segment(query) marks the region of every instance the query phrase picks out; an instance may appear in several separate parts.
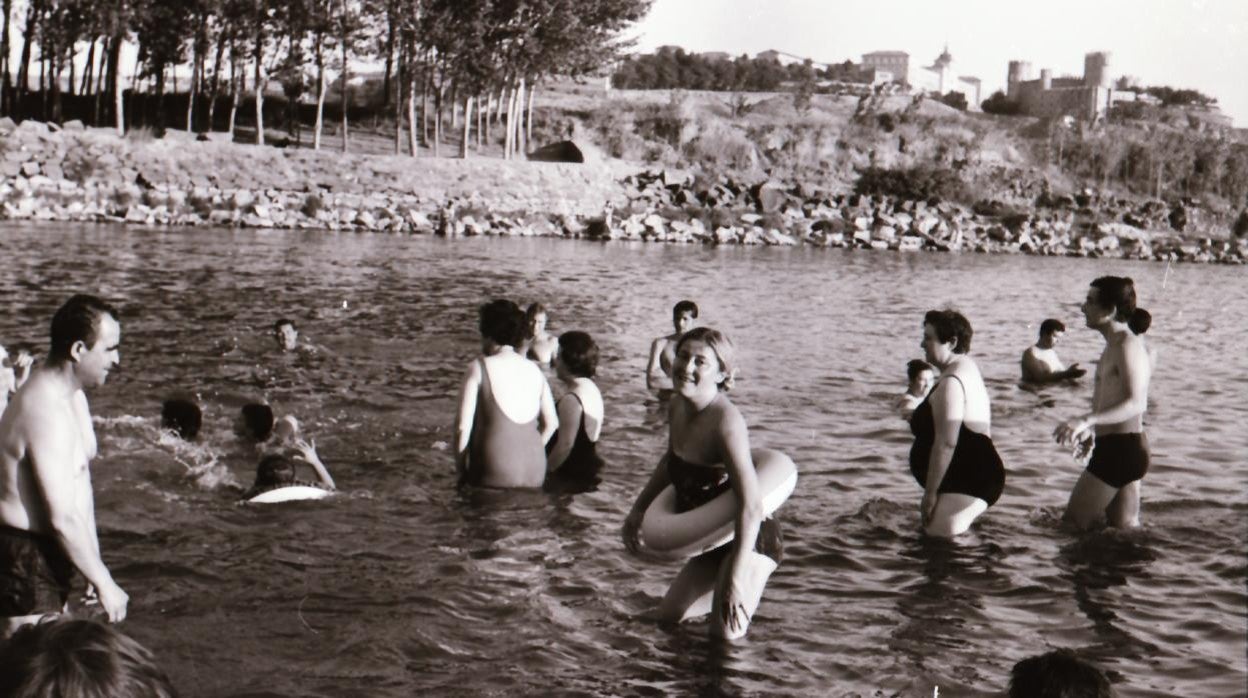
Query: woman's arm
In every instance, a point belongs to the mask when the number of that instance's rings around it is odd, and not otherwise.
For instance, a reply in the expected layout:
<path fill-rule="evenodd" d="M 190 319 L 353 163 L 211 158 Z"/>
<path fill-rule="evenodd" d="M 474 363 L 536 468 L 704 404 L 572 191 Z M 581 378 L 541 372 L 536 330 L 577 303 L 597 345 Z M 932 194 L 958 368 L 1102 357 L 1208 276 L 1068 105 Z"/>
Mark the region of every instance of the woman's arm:
<path fill-rule="evenodd" d="M 474 360 L 468 368 L 458 396 L 458 408 L 454 425 L 455 439 L 455 460 L 457 471 L 461 474 L 467 470 L 467 452 L 476 409 L 481 377 L 478 362 Z"/>
<path fill-rule="evenodd" d="M 549 383 L 537 367 L 533 366 L 534 370 L 538 372 L 541 379 L 541 390 L 539 422 L 543 446 L 548 443 L 555 431 L 559 426 L 559 418 L 556 411 L 552 393 Z"/>
<path fill-rule="evenodd" d="M 716 612 L 720 613 L 725 627 L 735 630 L 739 625 L 748 621 L 739 594 L 749 577 L 749 554 L 754 551 L 760 526 L 765 517 L 761 492 L 750 450 L 747 427 L 743 418 L 735 408 L 730 406 L 726 411 L 717 435 L 722 439 L 721 452 L 738 506 L 728 580 L 729 585 L 721 595 L 722 605 Z"/>
<path fill-rule="evenodd" d="M 925 491 L 921 504 L 921 514 L 924 525 L 929 521 L 935 509 L 938 490 L 951 462 L 965 414 L 965 391 L 960 381 L 956 379 L 942 381 L 932 393 L 931 400 L 935 430 L 934 443 L 930 454 L 925 485 Z"/>
<path fill-rule="evenodd" d="M 668 473 L 667 464 L 671 454 L 669 449 L 662 458 L 639 494 L 625 520 L 622 532 L 624 543 L 627 549 L 636 553 L 640 549 L 639 530 L 646 511 L 654 500 L 671 483 Z"/>
<path fill-rule="evenodd" d="M 316 472 L 321 482 L 330 490 L 336 490 L 336 485 L 317 453 L 314 441 L 310 442 L 300 439 L 296 439 L 293 447 L 298 453 L 302 460 L 308 463 Z"/>
<path fill-rule="evenodd" d="M 574 396 L 570 394 L 560 400 L 557 405 L 559 423 L 558 436 L 552 449 L 547 456 L 547 473 L 553 472 L 563 465 L 571 451 L 578 433 L 583 413 L 581 402 Z"/>

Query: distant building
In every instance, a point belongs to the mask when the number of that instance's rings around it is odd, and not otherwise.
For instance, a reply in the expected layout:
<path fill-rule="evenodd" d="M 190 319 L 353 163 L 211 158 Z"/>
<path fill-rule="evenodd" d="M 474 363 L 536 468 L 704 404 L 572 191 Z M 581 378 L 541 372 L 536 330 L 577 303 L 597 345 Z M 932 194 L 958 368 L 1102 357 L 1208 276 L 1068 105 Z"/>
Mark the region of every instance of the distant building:
<path fill-rule="evenodd" d="M 714 51 L 712 52 L 703 52 L 698 54 L 701 58 L 709 60 L 732 60 L 732 56 L 728 52 L 718 51 Z"/>
<path fill-rule="evenodd" d="M 781 52 L 774 50 L 766 50 L 758 53 L 755 57 L 756 60 L 764 60 L 780 62 L 781 60 Z"/>
<path fill-rule="evenodd" d="M 1017 103 L 1022 114 L 1040 117 L 1054 117 L 1068 115 L 1083 120 L 1095 120 L 1103 116 L 1113 101 L 1115 91 L 1110 87 L 1109 72 L 1109 52 L 1092 52 L 1085 55 L 1083 77 L 1053 77 L 1050 69 L 1041 69 L 1039 79 L 1033 79 L 1031 63 L 1023 61 L 1009 61 L 1007 75 L 1007 98 Z"/>
<path fill-rule="evenodd" d="M 978 78 L 973 76 L 959 76 L 957 80 L 959 91 L 963 92 L 966 96 L 968 101 L 968 110 L 975 111 L 980 111 L 982 81 Z"/>
<path fill-rule="evenodd" d="M 888 72 L 896 81 L 911 85 L 909 59 L 909 54 L 903 51 L 878 51 L 862 54 L 862 66 L 870 70 Z M 873 76 L 873 82 L 877 80 Z"/>

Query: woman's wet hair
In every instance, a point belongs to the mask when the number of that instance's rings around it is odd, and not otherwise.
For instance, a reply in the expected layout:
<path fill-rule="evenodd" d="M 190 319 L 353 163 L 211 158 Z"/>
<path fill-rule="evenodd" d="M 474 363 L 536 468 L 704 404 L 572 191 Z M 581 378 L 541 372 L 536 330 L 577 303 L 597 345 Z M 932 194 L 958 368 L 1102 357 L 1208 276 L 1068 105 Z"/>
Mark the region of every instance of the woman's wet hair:
<path fill-rule="evenodd" d="M 5 644 L 0 645 L 0 696 L 19 697 L 72 696 L 76 698 L 174 698 L 177 694 L 167 676 L 157 665 L 150 651 L 112 626 L 92 620 L 58 617 L 20 627 Z"/>
<path fill-rule="evenodd" d="M 676 350 L 678 354 L 682 346 L 690 341 L 699 341 L 704 343 L 712 349 L 719 362 L 719 367 L 726 377 L 718 386 L 721 391 L 727 392 L 734 386 L 736 372 L 735 347 L 725 334 L 708 327 L 698 327 L 683 334 L 677 342 Z"/>
<path fill-rule="evenodd" d="M 599 353 L 599 349 L 592 337 L 587 333 L 579 331 L 569 331 L 560 335 L 558 341 L 559 350 L 558 357 L 568 370 L 574 376 L 591 378 L 595 376 Z"/>
<path fill-rule="evenodd" d="M 956 340 L 953 352 L 957 354 L 967 354 L 970 350 L 973 331 L 968 319 L 959 312 L 952 310 L 931 310 L 924 315 L 924 324 L 932 326 L 938 340 L 942 343 L 946 343 Z"/>
<path fill-rule="evenodd" d="M 50 339 L 49 363 L 56 364 L 69 360 L 71 347 L 80 340 L 89 348 L 94 346 L 98 340 L 100 320 L 103 315 L 109 315 L 115 320 L 119 317 L 115 308 L 96 296 L 85 294 L 76 294 L 66 301 L 54 314 L 51 325 Z"/>
<path fill-rule="evenodd" d="M 920 359 L 912 359 L 907 364 L 907 376 L 909 381 L 913 381 L 924 371 L 930 371 L 935 373 L 935 369 L 932 365 L 925 361 Z"/>
<path fill-rule="evenodd" d="M 547 314 L 547 310 L 543 304 L 539 302 L 533 302 L 527 309 L 524 314 L 524 318 L 525 338 L 530 339 L 535 338 L 536 320 L 539 315 Z"/>
<path fill-rule="evenodd" d="M 240 408 L 244 423 L 251 436 L 259 441 L 266 441 L 272 433 L 274 425 L 274 416 L 272 408 L 268 405 L 260 403 L 249 403 Z"/>
<path fill-rule="evenodd" d="M 501 346 L 510 346 L 517 347 L 523 342 L 526 327 L 524 314 L 514 302 L 502 299 L 497 299 L 482 305 L 479 310 L 479 329 L 482 336 Z"/>
<path fill-rule="evenodd" d="M 184 398 L 172 398 L 163 402 L 161 415 L 162 428 L 173 431 L 181 438 L 187 441 L 193 441 L 198 435 L 202 425 L 202 412 L 194 401 Z"/>
<path fill-rule="evenodd" d="M 1114 320 L 1121 322 L 1126 322 L 1131 330 L 1137 335 L 1144 334 L 1151 325 L 1151 315 L 1145 310 L 1136 306 L 1137 299 L 1133 281 L 1130 277 L 1102 276 L 1094 280 L 1090 285 L 1098 290 L 1097 299 L 1101 307 L 1114 310 Z"/>
<path fill-rule="evenodd" d="M 255 486 L 260 487 L 278 486 L 290 484 L 295 481 L 295 463 L 282 454 L 271 454 L 264 457 L 259 463 L 257 467 Z"/>

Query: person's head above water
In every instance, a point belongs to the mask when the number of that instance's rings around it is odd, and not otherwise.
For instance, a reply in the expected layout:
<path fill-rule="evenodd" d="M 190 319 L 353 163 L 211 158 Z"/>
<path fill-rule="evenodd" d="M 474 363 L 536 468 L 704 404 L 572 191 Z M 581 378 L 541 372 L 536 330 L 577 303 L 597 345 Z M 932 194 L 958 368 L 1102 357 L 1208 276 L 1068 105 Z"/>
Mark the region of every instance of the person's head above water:
<path fill-rule="evenodd" d="M 525 335 L 527 339 L 535 338 L 539 333 L 545 330 L 548 314 L 544 305 L 539 302 L 534 302 L 527 309 L 524 314 L 525 326 Z"/>
<path fill-rule="evenodd" d="M 689 354 L 698 344 L 705 345 L 713 353 L 718 363 L 718 370 L 724 376 L 716 385 L 721 392 L 728 392 L 734 386 L 736 370 L 735 347 L 725 334 L 708 327 L 697 327 L 683 334 L 676 344 L 676 359 L 673 366 L 673 380 L 678 378 L 678 370 L 695 358 Z"/>
<path fill-rule="evenodd" d="M 240 412 L 243 428 L 246 435 L 258 441 L 265 441 L 271 436 L 274 426 L 274 416 L 272 408 L 268 405 L 260 403 L 250 403 L 243 406 Z"/>
<path fill-rule="evenodd" d="M 691 300 L 686 299 L 680 301 L 674 305 L 672 313 L 673 323 L 676 333 L 681 334 L 692 328 L 694 321 L 699 317 L 699 310 L 697 304 Z"/>
<path fill-rule="evenodd" d="M 1060 320 L 1053 318 L 1048 318 L 1041 323 L 1039 330 L 1039 337 L 1043 338 L 1047 336 L 1052 336 L 1056 333 L 1065 332 L 1067 327 Z"/>
<path fill-rule="evenodd" d="M 927 393 L 935 379 L 935 368 L 927 362 L 919 359 L 912 359 L 907 364 L 907 373 L 909 392 L 918 395 Z"/>
<path fill-rule="evenodd" d="M 562 364 L 572 376 L 591 378 L 595 376 L 599 353 L 598 347 L 590 335 L 580 331 L 569 331 L 560 335 L 558 340 L 559 350 L 556 360 Z"/>
<path fill-rule="evenodd" d="M 279 348 L 283 351 L 290 351 L 296 348 L 297 344 L 298 332 L 296 327 L 293 321 L 287 318 L 281 318 L 276 320 L 273 326 L 274 336 Z"/>
<path fill-rule="evenodd" d="M 263 487 L 282 486 L 294 482 L 296 469 L 293 461 L 281 454 L 270 454 L 261 459 L 257 467 L 255 487 Z"/>
<path fill-rule="evenodd" d="M 112 626 L 92 620 L 78 620 L 63 616 L 20 627 L 0 650 L 0 696 L 28 698 L 71 696 L 78 698 L 173 698 L 177 694 L 165 673 L 157 666 L 150 651 Z"/>
<path fill-rule="evenodd" d="M 198 437 L 202 424 L 202 412 L 195 402 L 186 398 L 173 398 L 163 402 L 161 416 L 163 429 L 174 431 L 183 440 L 191 441 Z"/>
<path fill-rule="evenodd" d="M 496 299 L 480 306 L 479 313 L 479 329 L 483 339 L 488 341 L 499 347 L 504 346 L 518 347 L 523 342 L 525 330 L 524 314 L 514 302 L 502 299 Z"/>
<path fill-rule="evenodd" d="M 1137 307 L 1137 299 L 1133 281 L 1130 277 L 1102 276 L 1091 282 L 1087 297 L 1082 307 L 1088 327 L 1093 328 L 1099 327 L 1109 320 L 1126 323 L 1133 333 L 1138 335 L 1146 332 L 1151 324 L 1151 315 L 1145 310 Z"/>
<path fill-rule="evenodd" d="M 953 342 L 952 352 L 956 354 L 967 354 L 970 350 L 973 333 L 969 320 L 959 312 L 952 310 L 931 310 L 924 315 L 924 325 L 932 328 L 935 338 L 942 344 Z M 928 361 L 933 362 L 929 356 Z"/>
<path fill-rule="evenodd" d="M 1101 669 L 1081 659 L 1077 654 L 1067 649 L 1059 649 L 1021 660 L 1013 666 L 1009 686 L 1009 698 L 1113 698 L 1115 694 L 1108 679 Z"/>

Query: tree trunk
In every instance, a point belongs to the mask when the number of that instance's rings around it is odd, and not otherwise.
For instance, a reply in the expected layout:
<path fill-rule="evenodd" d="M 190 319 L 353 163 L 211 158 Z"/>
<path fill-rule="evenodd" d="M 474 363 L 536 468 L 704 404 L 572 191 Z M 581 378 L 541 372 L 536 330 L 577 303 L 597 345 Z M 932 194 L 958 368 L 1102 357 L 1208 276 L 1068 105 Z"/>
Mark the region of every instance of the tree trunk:
<path fill-rule="evenodd" d="M 37 24 L 36 3 L 32 1 L 28 8 L 23 40 L 23 47 L 19 59 L 17 79 L 17 93 L 19 97 L 25 95 L 29 88 L 29 65 L 31 57 L 32 42 L 36 33 Z"/>
<path fill-rule="evenodd" d="M 348 82 L 349 72 L 347 39 L 345 32 L 341 37 L 342 56 L 341 99 L 342 104 L 341 115 L 342 152 L 347 153 L 349 148 L 348 123 L 348 112 L 350 101 L 348 91 Z"/>
<path fill-rule="evenodd" d="M 463 128 L 462 139 L 460 149 L 460 159 L 467 159 L 471 131 L 472 117 L 472 109 L 474 100 L 472 96 L 465 97 L 463 115 Z"/>
<path fill-rule="evenodd" d="M 3 18 L 3 28 L 0 34 L 0 79 L 0 113 L 7 114 L 12 113 L 11 92 L 12 82 L 10 53 L 10 17 L 12 10 L 12 0 L 3 0 L 2 4 Z"/>
<path fill-rule="evenodd" d="M 394 106 L 394 152 L 396 155 L 400 154 L 402 149 L 403 119 L 402 114 L 403 108 L 402 91 L 404 72 L 402 47 L 400 53 L 397 68 L 398 68 L 395 82 L 397 89 L 397 93 L 393 102 Z"/>
<path fill-rule="evenodd" d="M 90 42 L 88 53 L 84 65 L 81 83 L 78 89 L 79 93 L 85 96 L 90 95 L 93 75 L 96 45 L 96 41 L 93 36 Z M 73 63 L 71 59 L 71 67 Z"/>
<path fill-rule="evenodd" d="M 217 48 L 214 59 L 214 65 L 212 75 L 207 117 L 206 131 L 211 132 L 214 128 L 215 107 L 219 93 L 219 83 L 221 67 L 227 36 L 227 32 L 223 29 L 218 37 Z"/>
<path fill-rule="evenodd" d="M 504 159 L 508 160 L 512 159 L 515 145 L 514 113 L 515 109 L 515 89 L 509 89 L 508 93 L 506 115 L 504 119 L 505 138 L 504 145 Z"/>
<path fill-rule="evenodd" d="M 422 141 L 428 146 L 430 142 L 429 133 L 429 117 L 427 105 L 428 103 L 428 94 L 430 82 L 429 72 L 426 68 L 424 72 L 424 79 L 422 80 L 420 110 Z"/>
<path fill-rule="evenodd" d="M 492 91 L 486 90 L 486 100 L 484 114 L 484 139 L 487 145 L 490 143 L 490 127 L 494 105 L 494 99 Z M 482 136 L 479 132 L 479 139 Z M 479 131 L 481 127 L 479 124 Z"/>
<path fill-rule="evenodd" d="M 109 55 L 109 68 L 113 81 L 112 88 L 114 99 L 114 119 L 116 132 L 119 137 L 123 137 L 125 133 L 124 93 L 121 74 L 120 53 L 122 42 L 122 35 L 116 35 L 110 40 Z"/>
<path fill-rule="evenodd" d="M 409 85 L 407 98 L 408 128 L 409 132 L 408 136 L 410 155 L 417 158 L 418 152 L 418 146 L 416 112 L 416 88 L 417 88 L 415 71 L 413 67 L 408 78 Z"/>
<path fill-rule="evenodd" d="M 477 98 L 476 121 L 476 141 L 475 148 L 478 153 L 480 153 L 482 149 L 482 139 L 483 121 L 484 123 L 482 105 L 480 96 Z"/>
<path fill-rule="evenodd" d="M 199 77 L 199 66 L 201 59 L 199 51 L 200 42 L 198 39 L 193 41 L 192 54 L 192 70 L 190 81 L 186 119 L 186 132 L 189 134 L 193 132 L 193 116 Z"/>
<path fill-rule="evenodd" d="M 434 93 L 434 157 L 440 157 L 440 148 L 442 137 L 441 129 L 442 121 L 442 91 L 439 86 Z"/>
<path fill-rule="evenodd" d="M 382 98 L 382 111 L 391 104 L 390 99 L 392 70 L 394 65 L 394 60 L 396 29 L 396 13 L 397 9 L 393 0 L 386 3 L 388 31 L 385 49 L 386 55 L 384 71 Z M 398 106 L 401 102 L 401 96 L 396 96 L 395 102 L 397 115 Z M 400 87 L 400 93 L 402 83 L 400 77 L 396 82 Z M 398 71 L 402 72 L 401 59 L 400 57 Z M 396 135 L 396 154 L 398 151 L 398 136 Z M 395 126 L 397 135 L 399 127 Z"/>
<path fill-rule="evenodd" d="M 235 38 L 231 35 L 230 42 L 230 98 L 231 102 L 229 114 L 227 131 L 231 141 L 233 141 L 237 114 L 239 103 L 239 94 L 241 90 L 241 79 L 238 68 L 238 52 L 235 43 Z"/>
<path fill-rule="evenodd" d="M 255 48 L 254 53 L 255 63 L 254 80 L 256 131 L 256 145 L 265 145 L 263 114 L 263 95 L 265 84 L 265 78 L 263 68 L 263 33 L 261 28 L 257 27 L 255 38 Z"/>
<path fill-rule="evenodd" d="M 319 150 L 323 128 L 323 116 L 326 91 L 326 80 L 323 50 L 323 35 L 318 33 L 315 42 L 315 60 L 317 71 L 317 101 L 313 141 L 313 150 Z"/>
<path fill-rule="evenodd" d="M 532 125 L 533 107 L 536 89 L 536 81 L 530 87 L 527 106 L 527 112 L 525 122 L 525 141 L 526 147 L 532 140 Z"/>

